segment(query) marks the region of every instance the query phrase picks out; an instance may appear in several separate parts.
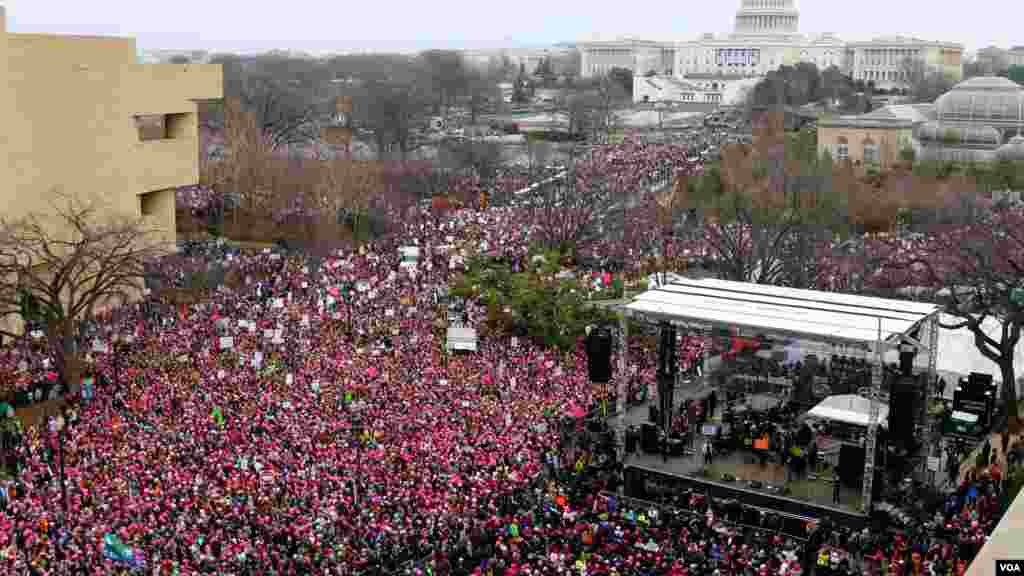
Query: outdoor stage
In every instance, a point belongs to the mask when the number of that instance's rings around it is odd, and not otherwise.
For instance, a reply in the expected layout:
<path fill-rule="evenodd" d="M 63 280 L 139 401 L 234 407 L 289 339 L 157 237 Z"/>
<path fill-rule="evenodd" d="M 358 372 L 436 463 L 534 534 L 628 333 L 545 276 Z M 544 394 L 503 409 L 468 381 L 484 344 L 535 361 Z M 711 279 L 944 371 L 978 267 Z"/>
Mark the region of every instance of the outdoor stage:
<path fill-rule="evenodd" d="M 833 489 L 831 470 L 826 470 L 818 479 L 792 478 L 784 495 L 781 490 L 786 484 L 786 470 L 783 465 L 769 461 L 762 466 L 753 452 L 737 450 L 729 454 L 716 456 L 709 467 L 710 474 L 703 476 L 704 458 L 701 450 L 704 440 L 697 437 L 686 455 L 664 457 L 660 454 L 646 454 L 638 445 L 635 453 L 624 455 L 624 462 L 626 494 L 636 498 L 653 499 L 644 486 L 643 478 L 672 485 L 675 492 L 690 489 L 711 494 L 719 498 L 736 498 L 747 504 L 807 518 L 831 517 L 835 521 L 841 521 L 859 526 L 867 524 L 867 516 L 861 512 L 861 488 L 840 485 L 839 504 L 833 503 Z M 684 385 L 676 388 L 675 396 L 680 402 L 705 396 L 711 388 L 697 385 Z M 632 407 L 625 415 L 626 425 L 639 425 L 647 421 L 649 407 L 647 403 Z M 736 477 L 736 481 L 729 482 L 722 480 L 724 473 Z M 763 483 L 761 488 L 750 487 L 751 480 Z"/>

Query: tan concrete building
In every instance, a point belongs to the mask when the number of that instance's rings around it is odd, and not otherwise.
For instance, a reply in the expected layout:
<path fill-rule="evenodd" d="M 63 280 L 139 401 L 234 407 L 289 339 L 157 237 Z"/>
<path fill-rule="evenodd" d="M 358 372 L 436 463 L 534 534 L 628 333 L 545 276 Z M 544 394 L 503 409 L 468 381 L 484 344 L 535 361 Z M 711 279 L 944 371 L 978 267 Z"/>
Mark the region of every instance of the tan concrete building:
<path fill-rule="evenodd" d="M 78 196 L 100 198 L 112 211 L 148 218 L 169 241 L 175 239 L 175 188 L 198 183 L 198 137 L 197 100 L 222 98 L 223 73 L 219 65 L 139 64 L 135 39 L 7 33 L 4 9 L 0 6 L 0 126 L 5 130 L 0 142 L 0 200 L 3 216 L 11 218 L 48 211 L 47 193 L 55 189 Z"/>
<path fill-rule="evenodd" d="M 849 160 L 857 164 L 874 165 L 884 170 L 899 160 L 900 150 L 913 147 L 913 131 L 916 126 L 928 121 L 930 113 L 929 105 L 920 106 L 910 105 L 892 105 L 864 115 L 824 117 L 818 120 L 817 127 L 818 148 L 820 153 L 828 152 L 834 160 Z"/>

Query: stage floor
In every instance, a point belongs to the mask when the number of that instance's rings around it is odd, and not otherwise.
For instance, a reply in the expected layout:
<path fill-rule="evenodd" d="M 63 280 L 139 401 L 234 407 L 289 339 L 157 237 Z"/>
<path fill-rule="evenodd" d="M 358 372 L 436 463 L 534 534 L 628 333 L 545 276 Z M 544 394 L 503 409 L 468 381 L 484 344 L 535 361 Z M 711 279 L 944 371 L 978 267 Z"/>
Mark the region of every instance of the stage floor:
<path fill-rule="evenodd" d="M 731 454 L 716 456 L 710 467 L 710 476 L 705 479 L 731 486 L 747 487 L 747 482 L 754 480 L 775 486 L 786 485 L 786 471 L 784 466 L 770 462 L 762 467 L 753 453 L 736 451 Z M 841 485 L 838 504 L 833 504 L 833 486 L 831 482 L 831 470 L 827 470 L 816 480 L 796 477 L 790 481 L 787 497 L 812 503 L 820 506 L 833 507 L 859 514 L 861 510 L 862 495 L 860 487 L 853 488 Z M 689 476 L 698 472 L 704 465 L 701 449 L 703 440 L 697 437 L 693 445 L 696 454 L 685 456 L 669 456 L 665 462 L 661 455 L 644 453 L 638 448 L 635 454 L 625 454 L 623 466 L 637 466 L 675 475 Z M 700 398 L 709 393 L 712 387 L 704 385 L 700 379 L 695 382 L 682 384 L 675 389 L 674 398 L 676 406 L 691 398 Z M 631 407 L 622 418 L 625 426 L 639 426 L 648 421 L 650 402 Z M 737 482 L 724 482 L 720 479 L 725 472 L 738 478 Z M 720 416 L 723 402 L 719 401 L 714 419 Z M 617 417 L 613 416 L 609 419 L 613 425 L 617 423 Z"/>
<path fill-rule="evenodd" d="M 732 454 L 716 456 L 709 466 L 710 475 L 702 479 L 720 483 L 727 486 L 740 487 L 757 491 L 748 487 L 748 482 L 757 481 L 777 487 L 786 485 L 786 467 L 768 461 L 762 468 L 755 455 L 749 452 L 733 452 Z M 859 487 L 851 488 L 841 484 L 838 504 L 833 501 L 833 488 L 830 471 L 826 471 L 818 480 L 794 477 L 788 484 L 789 491 L 785 496 L 792 499 L 805 501 L 821 506 L 837 508 L 858 514 L 861 510 L 862 494 Z M 697 454 L 682 456 L 668 456 L 666 461 L 661 455 L 643 453 L 627 454 L 623 465 L 641 467 L 679 476 L 690 476 L 699 472 L 704 466 L 704 457 L 700 452 L 701 440 L 694 444 Z M 726 482 L 720 479 L 727 473 L 737 477 L 736 482 Z"/>

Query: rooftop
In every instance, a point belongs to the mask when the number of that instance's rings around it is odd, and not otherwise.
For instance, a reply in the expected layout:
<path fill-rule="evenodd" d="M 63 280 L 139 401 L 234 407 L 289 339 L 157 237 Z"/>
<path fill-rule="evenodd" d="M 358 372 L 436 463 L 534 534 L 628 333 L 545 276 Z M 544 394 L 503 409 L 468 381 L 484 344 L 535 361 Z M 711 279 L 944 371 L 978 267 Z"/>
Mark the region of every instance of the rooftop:
<path fill-rule="evenodd" d="M 955 91 L 976 90 L 989 90 L 1013 92 L 1018 92 L 1024 90 L 1024 86 L 1018 84 L 1010 79 L 998 76 L 977 76 L 956 84 L 951 90 Z"/>
<path fill-rule="evenodd" d="M 785 334 L 827 342 L 870 343 L 878 340 L 880 333 L 883 340 L 912 332 L 921 321 L 938 311 L 938 307 L 931 304 L 798 289 L 766 285 L 710 279 L 687 279 L 639 294 L 626 308 L 628 315 L 648 317 L 656 321 L 673 321 L 725 325 L 774 334 Z"/>

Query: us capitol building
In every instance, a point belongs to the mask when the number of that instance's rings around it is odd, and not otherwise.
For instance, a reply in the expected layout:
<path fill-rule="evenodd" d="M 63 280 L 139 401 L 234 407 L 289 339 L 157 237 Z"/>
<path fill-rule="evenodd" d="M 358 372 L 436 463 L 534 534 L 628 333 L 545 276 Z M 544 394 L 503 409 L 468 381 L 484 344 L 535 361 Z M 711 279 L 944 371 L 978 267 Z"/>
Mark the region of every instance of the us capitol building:
<path fill-rule="evenodd" d="M 801 62 L 815 63 L 820 69 L 836 66 L 856 80 L 873 81 L 876 87 L 888 89 L 902 87 L 901 62 L 908 57 L 923 60 L 931 69 L 943 72 L 955 80 L 962 79 L 963 45 L 956 43 L 930 41 L 899 36 L 878 38 L 863 42 L 845 42 L 829 32 L 810 38 L 799 33 L 799 13 L 793 0 L 743 0 L 735 18 L 734 32 L 723 35 L 706 34 L 694 41 L 671 43 L 632 39 L 579 43 L 581 76 L 601 75 L 616 67 L 629 68 L 636 75 L 654 74 L 678 77 L 707 90 L 723 90 L 726 84 L 739 80 L 760 77 L 782 65 L 794 65 Z"/>

